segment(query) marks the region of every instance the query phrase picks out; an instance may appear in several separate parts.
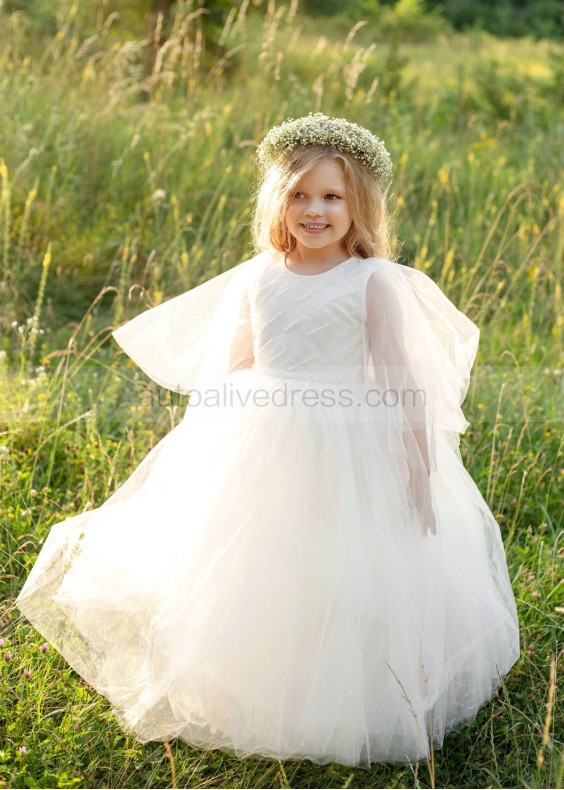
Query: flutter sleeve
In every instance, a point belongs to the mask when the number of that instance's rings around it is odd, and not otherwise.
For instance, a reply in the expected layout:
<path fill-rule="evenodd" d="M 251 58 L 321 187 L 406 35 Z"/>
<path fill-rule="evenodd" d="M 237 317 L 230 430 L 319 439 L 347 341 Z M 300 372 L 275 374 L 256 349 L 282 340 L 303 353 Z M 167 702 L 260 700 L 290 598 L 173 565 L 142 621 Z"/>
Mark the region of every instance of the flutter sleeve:
<path fill-rule="evenodd" d="M 423 531 L 434 532 L 435 526 L 432 501 L 432 475 L 437 469 L 437 441 L 440 433 L 452 447 L 458 448 L 460 433 L 464 432 L 468 425 L 461 408 L 469 383 L 470 371 L 477 350 L 479 330 L 442 292 L 434 282 L 423 273 L 389 261 L 374 259 L 368 270 L 366 282 L 366 320 L 368 339 L 366 379 L 378 396 L 378 409 L 374 409 L 374 418 L 385 424 L 391 461 L 404 467 L 406 473 L 409 516 L 420 520 Z"/>
<path fill-rule="evenodd" d="M 248 300 L 249 285 L 264 256 L 258 255 L 190 290 L 142 313 L 124 324 L 112 333 L 115 340 L 135 363 L 153 380 L 165 388 L 185 394 L 196 388 L 216 386 L 231 370 L 251 364 L 252 348 L 252 333 Z"/>

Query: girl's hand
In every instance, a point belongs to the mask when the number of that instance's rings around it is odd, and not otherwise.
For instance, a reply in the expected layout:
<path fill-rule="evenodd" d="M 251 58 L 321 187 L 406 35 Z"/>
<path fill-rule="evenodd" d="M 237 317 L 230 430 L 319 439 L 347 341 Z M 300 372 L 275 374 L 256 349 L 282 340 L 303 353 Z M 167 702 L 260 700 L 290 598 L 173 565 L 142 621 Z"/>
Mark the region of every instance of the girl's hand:
<path fill-rule="evenodd" d="M 410 468 L 409 490 L 412 505 L 417 513 L 421 522 L 423 536 L 429 532 L 434 535 L 437 534 L 435 513 L 432 504 L 431 487 L 429 474 L 427 471 L 417 468 L 416 469 Z"/>

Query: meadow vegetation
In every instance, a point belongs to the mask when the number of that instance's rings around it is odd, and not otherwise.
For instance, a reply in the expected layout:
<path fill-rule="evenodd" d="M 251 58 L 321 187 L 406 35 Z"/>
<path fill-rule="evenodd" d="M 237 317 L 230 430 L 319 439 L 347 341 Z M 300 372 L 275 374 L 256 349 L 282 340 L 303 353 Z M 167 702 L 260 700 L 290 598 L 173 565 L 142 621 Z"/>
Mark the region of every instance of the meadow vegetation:
<path fill-rule="evenodd" d="M 147 69 L 147 24 L 127 2 L 121 15 L 109 2 L 74 4 L 32 4 L 36 16 L 0 3 L 0 560 L 1 566 L 0 787 L 561 787 L 564 773 L 562 672 L 564 463 L 562 458 L 564 198 L 562 175 L 564 52 L 560 43 L 543 39 L 498 39 L 482 31 L 461 34 L 431 20 L 422 36 L 404 37 L 369 20 L 309 19 L 297 1 L 241 3 L 226 15 L 211 44 L 202 28 L 202 9 L 183 0 Z M 377 765 L 368 770 L 261 759 L 241 761 L 220 752 L 202 753 L 181 742 L 140 744 L 119 729 L 108 702 L 82 681 L 21 615 L 13 603 L 53 523 L 103 503 L 162 437 L 182 419 L 186 398 L 159 389 L 120 351 L 110 334 L 122 321 L 229 268 L 252 255 L 249 228 L 255 146 L 272 124 L 316 110 L 345 117 L 369 127 L 385 140 L 396 165 L 391 206 L 397 239 L 396 260 L 424 270 L 481 329 L 480 348 L 464 410 L 471 425 L 460 441 L 463 458 L 500 525 L 520 618 L 522 654 L 498 694 L 467 729 L 448 735 L 431 763 L 411 766 Z"/>

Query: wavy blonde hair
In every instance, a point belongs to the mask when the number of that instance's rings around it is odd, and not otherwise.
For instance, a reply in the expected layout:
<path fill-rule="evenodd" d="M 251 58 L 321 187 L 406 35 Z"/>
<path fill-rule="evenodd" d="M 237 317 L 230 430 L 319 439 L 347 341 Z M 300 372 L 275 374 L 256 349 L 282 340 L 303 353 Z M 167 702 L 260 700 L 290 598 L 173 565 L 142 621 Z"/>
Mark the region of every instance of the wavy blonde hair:
<path fill-rule="evenodd" d="M 254 206 L 251 225 L 252 241 L 257 253 L 270 249 L 282 252 L 290 252 L 296 247 L 296 241 L 288 229 L 285 218 L 290 201 L 300 179 L 326 158 L 338 161 L 343 168 L 345 184 L 352 217 L 351 226 L 342 241 L 348 256 L 364 258 L 373 257 L 388 258 L 390 254 L 389 221 L 387 206 L 387 191 L 380 186 L 370 171 L 351 155 L 326 145 L 300 146 L 283 151 L 279 159 L 267 170 L 259 181 L 254 197 Z"/>

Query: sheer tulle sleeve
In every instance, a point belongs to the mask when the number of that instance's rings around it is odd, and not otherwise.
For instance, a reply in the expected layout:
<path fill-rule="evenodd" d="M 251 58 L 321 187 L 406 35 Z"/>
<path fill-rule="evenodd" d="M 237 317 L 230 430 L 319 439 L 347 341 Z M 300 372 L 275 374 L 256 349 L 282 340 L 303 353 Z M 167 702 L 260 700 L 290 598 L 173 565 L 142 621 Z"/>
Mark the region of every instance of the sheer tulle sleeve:
<path fill-rule="evenodd" d="M 454 447 L 458 448 L 459 436 L 468 425 L 461 408 L 469 383 L 470 371 L 476 353 L 479 335 L 479 329 L 452 304 L 433 281 L 423 273 L 389 261 L 377 260 L 369 272 L 366 283 L 366 319 L 368 338 L 368 348 L 366 378 L 373 390 L 374 415 L 386 428 L 391 461 L 404 470 L 411 516 L 421 520 L 423 531 L 434 529 L 432 498 L 432 473 L 437 470 L 436 455 L 438 432 Z"/>
<path fill-rule="evenodd" d="M 262 254 L 244 262 L 196 287 L 156 307 L 147 310 L 124 324 L 112 333 L 114 338 L 127 354 L 149 377 L 165 388 L 186 394 L 196 387 L 214 386 L 231 370 L 250 364 L 249 360 L 252 353 L 252 335 L 248 305 L 248 288 L 253 275 L 263 258 Z"/>

